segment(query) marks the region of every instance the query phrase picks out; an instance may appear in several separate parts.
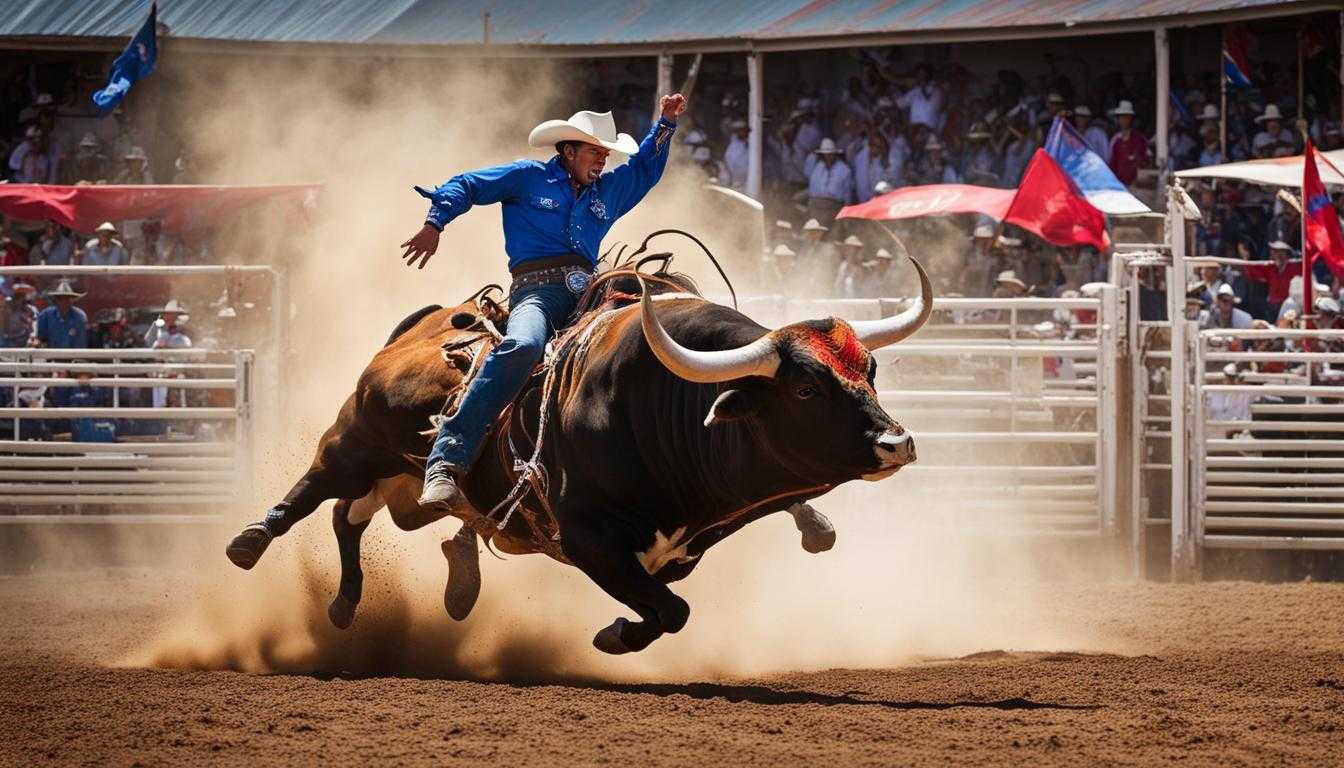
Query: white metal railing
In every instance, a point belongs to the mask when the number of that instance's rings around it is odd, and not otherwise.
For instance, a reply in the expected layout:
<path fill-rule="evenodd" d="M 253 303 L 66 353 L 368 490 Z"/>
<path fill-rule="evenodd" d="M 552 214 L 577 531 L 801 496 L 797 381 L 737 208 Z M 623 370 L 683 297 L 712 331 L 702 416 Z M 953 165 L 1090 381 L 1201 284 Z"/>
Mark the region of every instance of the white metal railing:
<path fill-rule="evenodd" d="M 959 511 L 990 529 L 1011 518 L 1014 530 L 1063 535 L 1111 535 L 1117 533 L 1116 487 L 1117 457 L 1115 436 L 1120 310 L 1116 288 L 1105 285 L 1098 297 L 1069 299 L 935 299 L 933 318 L 916 336 L 878 353 L 878 396 L 883 405 L 916 436 L 920 459 L 901 473 L 922 483 L 957 482 Z M 833 316 L 849 319 L 874 319 L 895 314 L 909 303 L 903 299 L 792 300 L 779 296 L 745 297 L 739 305 L 754 318 L 777 325 L 809 318 Z M 1055 374 L 1044 375 L 1046 360 Z"/>
<path fill-rule="evenodd" d="M 1191 424 L 1193 535 L 1197 546 L 1211 548 L 1310 549 L 1344 549 L 1344 473 L 1330 471 L 1344 465 L 1344 370 L 1324 368 L 1344 361 L 1344 354 L 1325 345 L 1344 345 L 1344 331 L 1275 329 L 1260 330 L 1212 329 L 1197 334 L 1194 345 L 1193 410 Z M 1222 363 L 1243 366 L 1266 363 L 1285 366 L 1289 370 L 1255 378 L 1228 379 L 1221 373 Z M 1284 341 L 1283 350 L 1254 349 L 1256 342 Z M 1288 384 L 1271 383 L 1282 380 L 1301 382 Z"/>
<path fill-rule="evenodd" d="M 25 522 L 45 517 L 31 512 L 31 507 L 57 505 L 172 505 L 178 508 L 236 502 L 251 488 L 252 463 L 254 354 L 251 350 L 159 349 L 19 349 L 0 349 L 0 387 L 7 401 L 0 409 L 0 424 L 9 439 L 0 439 L 0 507 L 13 504 L 12 515 L 0 510 L 0 522 Z M 100 393 L 101 404 L 72 407 L 63 405 L 59 393 L 83 387 Z M 130 391 L 158 390 L 166 406 L 127 403 Z M 180 435 L 161 428 L 144 428 L 167 421 L 188 426 Z M 96 441 L 75 441 L 76 431 L 94 432 Z"/>

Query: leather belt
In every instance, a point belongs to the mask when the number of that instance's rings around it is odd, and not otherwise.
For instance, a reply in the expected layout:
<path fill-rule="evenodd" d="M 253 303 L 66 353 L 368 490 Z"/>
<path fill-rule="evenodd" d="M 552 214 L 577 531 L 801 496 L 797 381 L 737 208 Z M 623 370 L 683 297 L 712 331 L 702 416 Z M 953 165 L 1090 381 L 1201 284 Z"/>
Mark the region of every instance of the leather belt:
<path fill-rule="evenodd" d="M 539 271 L 561 268 L 578 268 L 591 273 L 594 268 L 586 257 L 575 254 L 567 254 L 561 256 L 542 259 L 529 260 L 518 265 L 511 270 L 512 277 L 516 279 L 526 274 Z"/>
<path fill-rule="evenodd" d="M 595 270 L 585 263 L 582 267 L 576 266 L 564 266 L 531 270 L 515 276 L 510 287 L 510 295 L 521 289 L 545 285 L 563 284 L 576 296 L 582 294 L 592 280 Z"/>

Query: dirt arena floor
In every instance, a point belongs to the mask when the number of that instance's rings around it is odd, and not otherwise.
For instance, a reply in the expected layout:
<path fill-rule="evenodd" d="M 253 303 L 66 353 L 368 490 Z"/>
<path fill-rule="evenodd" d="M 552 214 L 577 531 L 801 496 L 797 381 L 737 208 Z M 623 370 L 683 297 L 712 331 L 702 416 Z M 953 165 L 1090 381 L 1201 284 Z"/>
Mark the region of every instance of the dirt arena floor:
<path fill-rule="evenodd" d="M 1051 610 L 1113 638 L 1126 653 L 1077 653 L 1065 648 L 990 648 L 958 658 L 930 658 L 889 669 L 837 669 L 745 679 L 609 683 L 585 679 L 497 682 L 401 677 L 355 677 L 334 668 L 301 675 L 127 668 L 117 661 L 145 638 L 177 576 L 163 571 L 103 570 L 91 572 L 0 577 L 0 712 L 0 763 L 6 766 L 371 763 L 417 765 L 549 765 L 562 764 L 673 765 L 883 764 L 1184 765 L 1337 765 L 1344 761 L 1344 586 L 1316 584 L 1095 584 L 1052 587 Z"/>

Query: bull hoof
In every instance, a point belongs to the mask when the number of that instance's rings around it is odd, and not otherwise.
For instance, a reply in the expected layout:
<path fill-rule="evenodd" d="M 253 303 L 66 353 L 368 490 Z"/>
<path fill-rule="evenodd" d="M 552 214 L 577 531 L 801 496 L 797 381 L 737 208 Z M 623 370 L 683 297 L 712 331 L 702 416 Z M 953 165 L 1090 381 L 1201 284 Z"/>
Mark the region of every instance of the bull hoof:
<path fill-rule="evenodd" d="M 356 610 L 357 604 L 338 593 L 329 605 L 328 612 L 329 619 L 334 626 L 343 630 L 348 628 L 352 625 Z"/>
<path fill-rule="evenodd" d="M 456 621 L 465 620 L 472 610 L 479 596 L 481 585 L 481 577 L 479 565 L 479 552 L 474 530 L 464 524 L 453 538 L 442 542 L 441 549 L 449 565 L 449 576 L 444 593 L 444 606 L 449 616 Z"/>
<path fill-rule="evenodd" d="M 802 535 L 801 542 L 802 547 L 807 553 L 816 554 L 830 550 L 834 546 L 836 539 L 836 531 L 832 523 L 823 515 L 806 503 L 795 505 L 790 511 L 794 518 L 796 527 Z"/>
<path fill-rule="evenodd" d="M 619 655 L 631 652 L 621 637 L 621 632 L 629 622 L 623 617 L 617 619 L 610 625 L 597 632 L 593 640 L 594 647 L 603 652 L 614 655 Z"/>
<path fill-rule="evenodd" d="M 226 548 L 226 554 L 230 561 L 238 567 L 245 570 L 250 570 L 258 561 L 269 545 L 273 537 L 263 525 L 259 523 L 248 526 L 233 539 Z"/>

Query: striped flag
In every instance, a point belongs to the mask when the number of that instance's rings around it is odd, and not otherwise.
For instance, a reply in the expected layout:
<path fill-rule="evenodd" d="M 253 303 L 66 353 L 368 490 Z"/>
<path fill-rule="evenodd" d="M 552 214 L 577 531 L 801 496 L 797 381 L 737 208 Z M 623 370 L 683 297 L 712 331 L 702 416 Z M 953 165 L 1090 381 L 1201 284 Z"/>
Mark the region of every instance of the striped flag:
<path fill-rule="evenodd" d="M 1222 57 L 1225 80 L 1230 85 L 1240 88 L 1248 88 L 1253 86 L 1249 76 L 1248 54 L 1251 38 L 1250 34 L 1244 26 L 1229 26 L 1224 28 Z"/>

